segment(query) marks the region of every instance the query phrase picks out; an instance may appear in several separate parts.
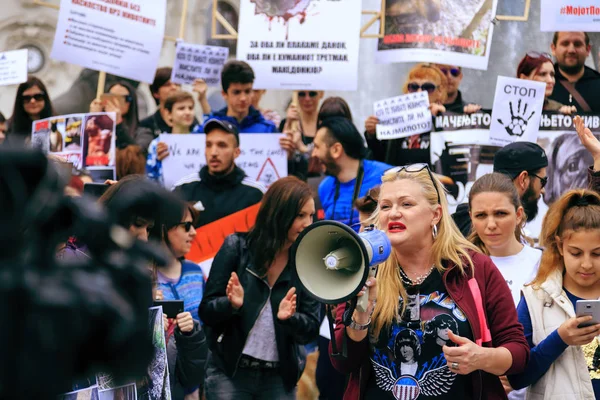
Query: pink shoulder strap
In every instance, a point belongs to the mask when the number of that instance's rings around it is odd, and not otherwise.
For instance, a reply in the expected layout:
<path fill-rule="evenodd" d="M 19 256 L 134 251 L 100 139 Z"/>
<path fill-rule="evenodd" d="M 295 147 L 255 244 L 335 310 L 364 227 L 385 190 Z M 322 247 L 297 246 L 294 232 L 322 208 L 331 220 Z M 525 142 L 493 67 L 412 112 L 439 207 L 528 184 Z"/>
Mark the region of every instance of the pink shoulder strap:
<path fill-rule="evenodd" d="M 473 278 L 468 281 L 469 288 L 474 299 L 476 308 L 481 331 L 480 334 L 480 338 L 475 340 L 477 345 L 481 346 L 483 342 L 491 342 L 492 338 L 491 333 L 488 326 L 487 321 L 484 310 L 482 298 L 479 286 L 475 278 Z"/>

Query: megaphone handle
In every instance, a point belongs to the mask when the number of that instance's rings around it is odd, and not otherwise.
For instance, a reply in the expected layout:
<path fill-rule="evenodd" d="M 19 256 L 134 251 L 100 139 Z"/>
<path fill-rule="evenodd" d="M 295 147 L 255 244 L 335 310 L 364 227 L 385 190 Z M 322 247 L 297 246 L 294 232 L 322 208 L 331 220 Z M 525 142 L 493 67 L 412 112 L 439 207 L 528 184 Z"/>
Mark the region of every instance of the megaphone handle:
<path fill-rule="evenodd" d="M 370 288 L 366 287 L 364 294 L 357 299 L 357 304 L 356 309 L 360 312 L 367 312 L 368 307 L 369 293 L 369 289 Z M 368 278 L 373 277 L 376 275 L 376 267 L 371 267 L 369 270 Z"/>

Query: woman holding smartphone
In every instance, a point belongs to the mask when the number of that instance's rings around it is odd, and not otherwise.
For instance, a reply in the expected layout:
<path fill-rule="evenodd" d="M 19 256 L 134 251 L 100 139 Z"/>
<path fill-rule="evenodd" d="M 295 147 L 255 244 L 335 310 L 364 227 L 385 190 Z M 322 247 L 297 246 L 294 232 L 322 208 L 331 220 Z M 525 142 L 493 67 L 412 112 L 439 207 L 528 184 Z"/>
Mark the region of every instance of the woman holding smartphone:
<path fill-rule="evenodd" d="M 522 373 L 508 377 L 512 387 L 518 389 L 528 386 L 526 399 L 547 399 L 551 398 L 578 399 L 600 399 L 600 371 L 594 364 L 594 356 L 598 348 L 597 337 L 600 333 L 600 323 L 589 326 L 592 316 L 577 317 L 575 313 L 577 300 L 597 300 L 600 296 L 600 195 L 588 190 L 580 189 L 568 192 L 552 205 L 545 216 L 539 243 L 545 248 L 537 275 L 532 283 L 524 288 L 518 308 L 519 321 L 523 324 L 526 337 L 531 348 L 531 359 L 527 367 Z"/>

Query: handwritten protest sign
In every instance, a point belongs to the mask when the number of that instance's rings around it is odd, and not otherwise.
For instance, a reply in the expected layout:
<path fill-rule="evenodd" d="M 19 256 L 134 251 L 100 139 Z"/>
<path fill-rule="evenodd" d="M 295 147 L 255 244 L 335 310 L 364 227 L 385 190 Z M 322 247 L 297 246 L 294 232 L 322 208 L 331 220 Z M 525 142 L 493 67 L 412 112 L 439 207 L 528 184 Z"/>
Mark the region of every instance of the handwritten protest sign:
<path fill-rule="evenodd" d="M 10 85 L 23 83 L 27 80 L 28 54 L 28 49 L 23 49 L 21 50 L 9 51 L 0 53 L 0 86 Z"/>
<path fill-rule="evenodd" d="M 137 0 L 103 2 L 98 0 L 61 0 L 58 21 L 51 55 L 52 58 L 96 70 L 135 80 L 151 83 L 154 79 L 163 43 L 166 12 L 166 0 L 141 1 Z"/>
<path fill-rule="evenodd" d="M 536 142 L 545 96 L 546 84 L 542 82 L 499 76 L 496 87 L 490 130 L 490 139 L 493 144 L 503 146 L 512 142 L 521 141 Z"/>
<path fill-rule="evenodd" d="M 50 117 L 32 122 L 32 145 L 37 148 L 66 162 L 72 162 L 74 167 L 79 168 L 85 167 L 90 173 L 95 181 L 103 182 L 107 179 L 115 179 L 116 135 L 116 113 L 105 113 L 74 114 Z"/>
<path fill-rule="evenodd" d="M 177 44 L 176 56 L 171 78 L 171 81 L 178 84 L 192 84 L 195 79 L 202 79 L 210 86 L 217 86 L 220 81 L 220 77 L 223 66 L 228 59 L 229 49 L 225 47 L 199 45 L 191 44 L 180 41 Z"/>
<path fill-rule="evenodd" d="M 376 129 L 377 140 L 387 140 L 401 138 L 431 131 L 432 125 L 432 115 L 429 109 L 429 100 L 426 92 L 419 92 L 408 94 L 382 100 L 375 103 L 374 108 L 375 114 L 379 120 Z"/>
<path fill-rule="evenodd" d="M 237 58 L 249 63 L 254 70 L 256 77 L 254 87 L 260 89 L 335 90 L 353 91 L 357 89 L 359 47 L 361 15 L 361 0 L 327 1 L 297 0 L 293 1 L 269 1 L 241 0 L 238 36 Z"/>
<path fill-rule="evenodd" d="M 244 170 L 249 177 L 261 183 L 267 187 L 281 177 L 287 176 L 287 154 L 279 145 L 279 134 L 240 134 L 240 146 L 241 154 L 235 161 L 237 166 Z M 166 188 L 172 188 L 178 180 L 191 174 L 197 173 L 206 164 L 205 157 L 205 134 L 184 135 L 164 134 L 160 136 L 160 141 L 165 142 L 169 147 L 169 156 L 162 161 L 164 184 Z"/>
<path fill-rule="evenodd" d="M 379 39 L 376 60 L 379 63 L 410 62 L 430 62 L 455 65 L 482 70 L 487 69 L 494 26 L 492 22 L 496 14 L 497 0 L 484 1 L 478 0 L 405 0 L 386 2 L 384 37 Z"/>
<path fill-rule="evenodd" d="M 600 3 L 588 0 L 541 0 L 541 32 L 572 31 L 600 32 Z"/>

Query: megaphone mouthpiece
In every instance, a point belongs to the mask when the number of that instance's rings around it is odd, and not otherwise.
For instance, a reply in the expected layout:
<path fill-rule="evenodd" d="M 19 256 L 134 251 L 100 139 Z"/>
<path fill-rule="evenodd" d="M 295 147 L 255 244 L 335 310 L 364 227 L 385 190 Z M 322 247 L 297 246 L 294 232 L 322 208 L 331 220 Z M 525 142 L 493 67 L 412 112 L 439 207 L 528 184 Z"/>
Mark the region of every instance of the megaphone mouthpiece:
<path fill-rule="evenodd" d="M 339 249 L 332 251 L 323 258 L 325 266 L 328 270 L 346 270 L 352 272 L 357 271 L 361 266 L 362 262 L 361 258 L 357 258 L 354 254 L 350 247 L 340 247 Z"/>

